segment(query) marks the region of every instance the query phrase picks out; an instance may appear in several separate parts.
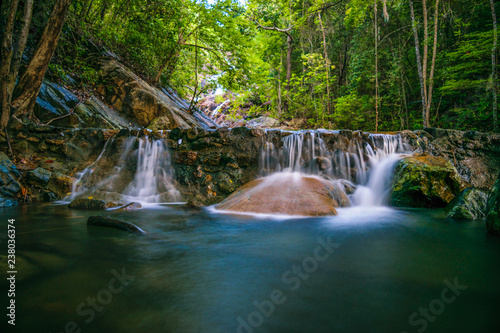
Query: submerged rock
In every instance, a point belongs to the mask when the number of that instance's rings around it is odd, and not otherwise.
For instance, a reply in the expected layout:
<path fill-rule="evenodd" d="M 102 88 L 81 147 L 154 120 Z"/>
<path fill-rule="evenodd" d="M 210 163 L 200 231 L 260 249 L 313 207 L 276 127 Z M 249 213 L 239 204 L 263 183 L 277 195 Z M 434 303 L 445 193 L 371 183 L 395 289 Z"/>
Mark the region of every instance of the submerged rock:
<path fill-rule="evenodd" d="M 495 234 L 500 234 L 500 173 L 489 194 L 488 199 L 486 211 L 486 227 L 488 232 Z"/>
<path fill-rule="evenodd" d="M 481 219 L 485 217 L 486 206 L 487 202 L 488 195 L 484 191 L 475 188 L 469 187 L 462 191 L 450 204 L 451 208 L 448 214 L 448 217 L 456 219 Z"/>
<path fill-rule="evenodd" d="M 446 158 L 424 155 L 403 158 L 396 166 L 391 198 L 391 205 L 399 207 L 437 207 L 444 207 L 454 199 L 461 191 L 465 186 L 465 182 L 461 179 L 453 165 Z"/>
<path fill-rule="evenodd" d="M 229 211 L 239 212 L 309 216 L 337 215 L 336 207 L 350 206 L 350 202 L 345 193 L 336 183 L 328 181 L 318 177 L 304 175 L 297 173 L 279 173 L 268 177 L 251 181 L 241 187 L 223 201 L 215 206 L 217 209 Z"/>
<path fill-rule="evenodd" d="M 133 233 L 144 234 L 146 232 L 136 225 L 132 223 L 115 219 L 113 219 L 108 216 L 98 215 L 100 216 L 92 216 L 88 218 L 87 225 L 98 226 L 108 227 L 127 231 Z"/>
<path fill-rule="evenodd" d="M 102 200 L 90 199 L 75 199 L 70 203 L 68 207 L 72 209 L 83 209 L 102 210 L 108 207 L 106 202 Z"/>

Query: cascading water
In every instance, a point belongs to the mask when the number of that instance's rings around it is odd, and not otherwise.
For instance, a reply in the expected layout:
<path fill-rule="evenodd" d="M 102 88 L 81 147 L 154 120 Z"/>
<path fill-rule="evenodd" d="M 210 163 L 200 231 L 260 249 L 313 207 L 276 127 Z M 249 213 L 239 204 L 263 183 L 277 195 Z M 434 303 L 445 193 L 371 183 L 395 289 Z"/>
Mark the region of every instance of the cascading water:
<path fill-rule="evenodd" d="M 342 182 L 345 187 L 351 189 L 356 187 L 356 191 L 351 196 L 354 205 L 363 206 L 380 206 L 386 204 L 393 169 L 401 154 L 408 151 L 400 135 L 373 134 L 363 133 L 353 138 L 344 136 L 340 131 L 306 131 L 302 132 L 282 132 L 281 145 L 268 141 L 264 143 L 260 158 L 260 174 L 265 177 L 277 172 L 298 172 L 308 175 L 314 175 Z"/>
<path fill-rule="evenodd" d="M 98 158 L 88 167 L 78 174 L 78 179 L 73 185 L 72 193 L 65 199 L 70 201 L 78 197 L 85 197 L 122 202 L 129 202 L 134 201 L 146 203 L 175 202 L 179 200 L 180 194 L 176 189 L 173 182 L 172 168 L 170 164 L 170 156 L 165 140 L 161 139 L 155 140 L 147 138 L 128 137 L 123 143 L 121 147 L 108 148 L 114 143 L 111 139 L 107 141 Z M 112 156 L 118 149 L 122 153 L 118 156 Z"/>
<path fill-rule="evenodd" d="M 180 195 L 173 185 L 171 172 L 170 157 L 167 146 L 163 140 L 148 140 L 148 138 L 139 139 L 139 146 L 137 150 L 137 170 L 135 174 L 133 182 L 129 184 L 124 194 L 132 200 L 147 202 L 161 202 L 170 199 L 178 199 Z"/>

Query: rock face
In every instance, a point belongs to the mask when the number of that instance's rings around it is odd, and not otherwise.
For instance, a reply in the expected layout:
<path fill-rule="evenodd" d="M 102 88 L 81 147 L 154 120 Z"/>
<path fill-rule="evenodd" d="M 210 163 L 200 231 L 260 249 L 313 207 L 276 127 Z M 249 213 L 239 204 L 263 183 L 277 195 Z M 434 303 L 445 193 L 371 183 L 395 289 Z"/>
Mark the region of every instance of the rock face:
<path fill-rule="evenodd" d="M 444 207 L 453 200 L 458 193 L 466 186 L 451 163 L 442 157 L 422 155 L 404 158 L 397 163 L 395 170 L 395 176 L 393 182 L 391 201 L 391 205 L 399 207 Z"/>
<path fill-rule="evenodd" d="M 420 153 L 425 153 L 436 156 L 442 156 L 451 161 L 457 170 L 461 177 L 473 187 L 488 191 L 493 185 L 500 170 L 500 134 L 471 131 L 463 131 L 447 129 L 431 128 L 427 128 L 423 131 L 419 130 L 414 132 L 406 131 L 402 133 L 405 138 Z"/>
<path fill-rule="evenodd" d="M 207 125 L 199 121 L 191 114 L 189 113 L 176 101 L 168 94 L 150 85 L 118 62 L 114 60 L 103 62 L 102 70 L 103 74 L 103 79 L 107 84 L 98 89 L 99 93 L 104 96 L 107 103 L 115 110 L 128 119 L 132 120 L 142 127 L 148 127 L 155 130 L 166 130 L 178 127 L 184 128 L 199 127 L 204 127 Z"/>
<path fill-rule="evenodd" d="M 451 209 L 449 210 L 448 217 L 455 219 L 465 219 L 469 220 L 476 219 L 481 219 L 485 217 L 486 206 L 487 202 L 488 194 L 480 189 L 469 187 L 464 190 L 450 203 Z"/>
<path fill-rule="evenodd" d="M 0 152 L 0 207 L 8 207 L 12 206 L 17 205 L 17 201 L 13 198 L 20 192 L 22 187 L 17 180 L 20 176 L 19 172 L 17 168 L 14 164 L 3 152 Z"/>
<path fill-rule="evenodd" d="M 296 173 L 280 173 L 261 179 L 254 180 L 244 185 L 220 203 L 215 206 L 217 209 L 238 212 L 276 214 L 307 216 L 313 216 L 336 215 L 336 207 L 349 205 L 350 203 L 346 195 L 336 184 L 317 177 L 306 176 Z"/>
<path fill-rule="evenodd" d="M 486 227 L 489 233 L 500 234 L 500 173 L 497 179 L 489 194 L 488 199 L 486 211 Z"/>
<path fill-rule="evenodd" d="M 34 184 L 43 186 L 47 185 L 51 177 L 51 172 L 47 170 L 40 167 L 34 170 L 30 171 L 27 173 L 28 177 L 28 180 Z"/>

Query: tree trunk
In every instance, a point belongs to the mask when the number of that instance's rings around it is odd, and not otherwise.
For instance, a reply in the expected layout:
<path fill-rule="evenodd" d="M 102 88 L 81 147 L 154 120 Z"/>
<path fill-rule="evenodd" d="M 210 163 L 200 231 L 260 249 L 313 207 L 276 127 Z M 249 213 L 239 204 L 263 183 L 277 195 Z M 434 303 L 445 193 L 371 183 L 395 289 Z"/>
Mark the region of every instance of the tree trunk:
<path fill-rule="evenodd" d="M 67 15 L 71 0 L 57 0 L 32 58 L 24 74 L 20 79 L 16 87 L 14 94 L 14 99 L 12 103 L 16 116 L 25 116 L 32 117 L 32 111 L 47 69 L 58 42 L 59 37 Z"/>
<path fill-rule="evenodd" d="M 293 40 L 291 36 L 292 35 L 287 34 L 287 47 L 286 68 L 286 80 L 287 84 L 286 86 L 287 96 L 286 96 L 283 104 L 284 106 L 284 111 L 286 115 L 288 111 L 288 100 L 290 97 L 290 88 L 291 72 L 292 66 L 291 62 L 292 54 L 292 46 Z"/>
<path fill-rule="evenodd" d="M 323 38 L 323 43 L 325 62 L 326 77 L 327 103 L 327 114 L 330 114 L 330 109 L 331 111 L 330 104 L 330 92 L 329 71 L 329 62 L 326 44 L 326 37 L 322 21 L 320 12 L 318 12 L 318 16 Z M 324 115 L 323 118 L 324 120 Z"/>
<path fill-rule="evenodd" d="M 13 52 L 12 42 L 14 22 L 19 0 L 13 0 L 9 9 L 1 44 L 0 57 L 1 62 L 0 69 L 0 77 L 2 84 L 0 87 L 0 105 L 2 110 L 2 114 L 0 120 L 0 129 L 4 131 L 7 126 L 10 116 L 10 102 L 8 86 L 8 80 Z"/>
<path fill-rule="evenodd" d="M 498 129 L 497 100 L 497 92 L 496 88 L 497 84 L 496 58 L 496 56 L 498 39 L 497 22 L 495 9 L 494 4 L 494 0 L 490 0 L 492 15 L 494 35 L 494 38 L 492 52 L 492 80 L 493 88 L 492 86 L 493 96 L 493 110 L 494 130 L 497 131 Z"/>
<path fill-rule="evenodd" d="M 432 103 L 433 85 L 433 80 L 437 53 L 437 49 L 438 27 L 438 16 L 439 0 L 436 0 L 435 12 L 434 23 L 434 33 L 433 50 L 433 54 L 431 64 L 431 69 L 429 77 L 428 89 L 426 105 L 426 121 L 428 127 L 429 125 L 430 111 Z"/>
<path fill-rule="evenodd" d="M 427 78 L 428 50 L 428 13 L 426 0 L 422 0 L 423 12 L 424 39 L 423 46 L 423 54 L 422 65 L 424 88 L 424 95 L 426 106 L 426 111 L 427 109 L 428 96 L 427 93 Z M 425 115 L 426 119 L 428 118 L 427 114 L 426 116 Z M 426 122 L 424 119 L 424 123 Z"/>
<path fill-rule="evenodd" d="M 378 97 L 379 93 L 378 78 L 378 25 L 377 4 L 377 0 L 374 0 L 374 28 L 375 50 L 375 102 L 375 111 L 376 115 L 375 126 L 375 132 L 378 132 Z"/>
<path fill-rule="evenodd" d="M 11 98 L 13 93 L 20 66 L 27 41 L 29 33 L 29 29 L 31 24 L 32 13 L 33 7 L 33 0 L 26 0 L 24 8 L 23 25 L 19 35 L 17 44 L 15 48 L 10 69 L 9 78 L 8 82 L 9 98 Z"/>
<path fill-rule="evenodd" d="M 428 127 L 428 124 L 426 122 L 427 117 L 426 116 L 426 106 L 425 91 L 425 87 L 423 75 L 422 65 L 419 46 L 419 41 L 416 22 L 415 18 L 413 2 L 412 0 L 409 0 L 411 12 L 411 18 L 412 24 L 415 43 L 415 47 L 417 62 L 418 73 L 420 84 L 422 104 L 422 118 L 424 127 Z"/>

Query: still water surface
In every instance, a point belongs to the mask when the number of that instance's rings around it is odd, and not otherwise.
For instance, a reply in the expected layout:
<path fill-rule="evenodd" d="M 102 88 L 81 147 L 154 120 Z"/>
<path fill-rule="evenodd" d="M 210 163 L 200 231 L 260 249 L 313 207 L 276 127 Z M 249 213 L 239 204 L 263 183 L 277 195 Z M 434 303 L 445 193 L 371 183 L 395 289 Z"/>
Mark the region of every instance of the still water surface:
<path fill-rule="evenodd" d="M 198 212 L 179 206 L 157 206 L 130 212 L 109 212 L 110 216 L 135 223 L 148 232 L 145 237 L 112 229 L 86 226 L 86 218 L 103 212 L 69 210 L 65 205 L 34 204 L 0 210 L 0 232 L 5 236 L 8 218 L 16 218 L 17 281 L 16 286 L 16 327 L 9 327 L 2 313 L 1 332 L 66 332 L 110 332 L 242 332 L 481 332 L 500 332 L 500 240 L 486 235 L 483 222 L 459 222 L 447 219 L 441 210 L 395 210 L 381 207 L 340 209 L 337 217 L 282 219 L 223 214 L 211 211 Z M 1 237 L 1 271 L 6 272 L 6 237 Z M 0 283 L 2 309 L 7 305 L 6 293 L 8 286 L 4 277 Z M 459 285 L 452 291 L 450 285 Z"/>

